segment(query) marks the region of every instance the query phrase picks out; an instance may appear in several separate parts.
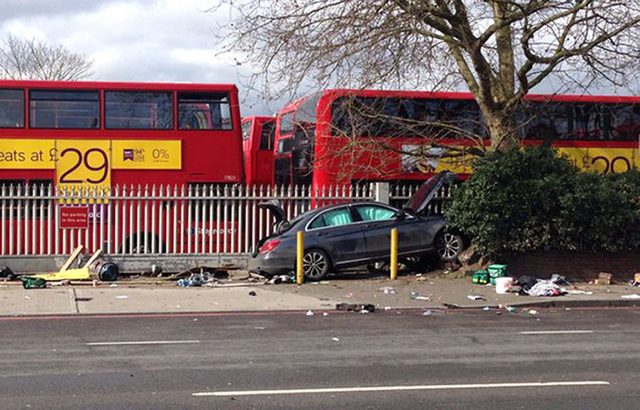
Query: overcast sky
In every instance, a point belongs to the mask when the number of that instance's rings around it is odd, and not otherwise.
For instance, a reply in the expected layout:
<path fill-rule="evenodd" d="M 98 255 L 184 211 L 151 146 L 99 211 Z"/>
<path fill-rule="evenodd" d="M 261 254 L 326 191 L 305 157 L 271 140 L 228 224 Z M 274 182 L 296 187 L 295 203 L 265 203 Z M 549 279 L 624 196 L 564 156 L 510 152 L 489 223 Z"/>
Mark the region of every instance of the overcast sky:
<path fill-rule="evenodd" d="M 62 44 L 73 52 L 85 54 L 94 61 L 94 75 L 92 79 L 99 80 L 172 82 L 176 81 L 234 83 L 240 87 L 243 115 L 256 114 L 273 114 L 279 103 L 268 106 L 261 102 L 259 96 L 248 96 L 241 85 L 246 82 L 246 73 L 239 72 L 246 67 L 236 65 L 232 56 L 221 56 L 216 54 L 216 41 L 213 35 L 217 22 L 227 18 L 223 10 L 217 14 L 204 12 L 215 4 L 214 0 L 0 0 L 0 19 L 2 38 L 9 34 L 29 38 L 37 38 L 51 44 Z"/>
<path fill-rule="evenodd" d="M 263 114 L 273 115 L 286 101 L 277 101 L 266 105 L 260 95 L 249 94 L 243 84 L 247 83 L 248 66 L 237 65 L 233 56 L 218 54 L 214 33 L 220 22 L 225 22 L 229 17 L 225 9 L 214 13 L 206 11 L 216 4 L 217 0 L 0 0 L 0 35 L 3 39 L 10 33 L 17 36 L 40 39 L 50 44 L 62 44 L 73 52 L 85 54 L 94 61 L 94 80 L 177 82 L 182 81 L 213 83 L 220 82 L 237 84 L 240 89 L 242 115 Z M 608 94 L 629 92 L 608 86 L 598 92 Z M 547 88 L 544 84 L 535 91 L 542 92 L 552 92 L 553 87 Z"/>

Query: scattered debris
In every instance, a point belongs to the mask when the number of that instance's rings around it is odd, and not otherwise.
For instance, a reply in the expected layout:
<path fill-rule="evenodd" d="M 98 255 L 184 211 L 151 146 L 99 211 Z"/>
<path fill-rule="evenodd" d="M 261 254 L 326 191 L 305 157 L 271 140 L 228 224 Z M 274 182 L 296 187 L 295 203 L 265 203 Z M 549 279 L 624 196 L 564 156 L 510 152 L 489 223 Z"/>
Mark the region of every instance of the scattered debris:
<path fill-rule="evenodd" d="M 485 311 L 488 311 L 492 309 L 488 306 L 487 306 L 483 307 L 484 312 Z"/>
<path fill-rule="evenodd" d="M 345 296 L 346 298 L 350 298 L 354 295 L 353 294 L 352 292 L 348 292 Z"/>
<path fill-rule="evenodd" d="M 559 275 L 553 275 L 550 280 L 545 280 L 539 279 L 529 276 L 522 276 L 518 278 L 517 282 L 521 287 L 521 293 L 527 294 L 531 296 L 546 297 L 559 296 L 564 294 L 566 292 L 558 285 L 568 283 L 565 278 Z"/>
<path fill-rule="evenodd" d="M 426 300 L 426 301 L 430 300 L 430 297 L 420 295 L 418 291 L 412 290 L 410 296 L 411 299 L 416 300 Z"/>
<path fill-rule="evenodd" d="M 209 267 L 203 266 L 201 267 L 195 267 L 185 271 L 179 273 L 170 277 L 172 279 L 185 278 L 190 277 L 194 274 L 200 274 L 204 275 L 207 274 L 207 277 L 212 277 L 217 280 L 222 279 L 229 279 L 229 271 L 219 268 Z"/>
<path fill-rule="evenodd" d="M 386 287 L 381 288 L 378 290 L 382 292 L 385 294 L 395 294 L 397 293 L 395 289 L 396 288 L 394 288 L 390 286 L 386 286 Z"/>
<path fill-rule="evenodd" d="M 22 280 L 22 284 L 24 289 L 37 289 L 46 288 L 46 280 L 42 278 L 39 278 L 31 276 L 22 276 L 20 279 Z"/>
<path fill-rule="evenodd" d="M 441 310 L 435 310 L 427 309 L 429 310 L 425 310 L 422 314 L 422 316 L 440 316 L 444 315 L 445 312 Z"/>
<path fill-rule="evenodd" d="M 306 316 L 313 316 L 314 314 L 315 313 L 311 310 L 309 310 L 306 312 Z"/>
<path fill-rule="evenodd" d="M 622 295 L 621 298 L 626 299 L 640 299 L 640 295 L 638 294 L 629 294 L 627 295 Z"/>
<path fill-rule="evenodd" d="M 114 283 L 113 283 L 109 286 L 113 288 L 119 287 L 118 286 L 118 284 Z"/>
<path fill-rule="evenodd" d="M 511 313 L 517 313 L 517 308 L 510 306 L 506 306 L 505 309 Z"/>
<path fill-rule="evenodd" d="M 598 285 L 611 285 L 612 280 L 612 274 L 610 273 L 604 272 L 600 272 L 596 281 L 597 286 Z"/>
<path fill-rule="evenodd" d="M 267 283 L 271 284 L 290 283 L 294 283 L 295 279 L 293 275 L 279 275 L 272 277 Z"/>
<path fill-rule="evenodd" d="M 442 305 L 449 309 L 458 309 L 460 305 L 447 303 L 442 303 Z"/>
<path fill-rule="evenodd" d="M 535 316 L 539 314 L 540 313 L 536 310 L 529 310 L 528 313 L 530 315 Z"/>
<path fill-rule="evenodd" d="M 363 313 L 366 311 L 366 313 L 371 313 L 375 312 L 375 306 L 372 304 L 356 304 L 342 303 L 338 303 L 336 306 L 336 310 L 347 311 L 357 311 Z"/>
<path fill-rule="evenodd" d="M 341 341 L 340 340 L 338 337 L 334 337 L 330 340 L 337 342 Z"/>
<path fill-rule="evenodd" d="M 188 278 L 184 278 L 180 279 L 176 282 L 177 286 L 184 287 L 196 287 L 213 285 L 217 280 L 215 273 L 205 272 L 201 272 L 199 273 L 192 273 Z"/>
<path fill-rule="evenodd" d="M 116 296 L 116 299 L 128 299 L 129 296 L 125 295 L 120 295 Z"/>
<path fill-rule="evenodd" d="M 466 297 L 470 300 L 475 301 L 484 301 L 486 300 L 485 297 L 484 297 L 480 295 L 469 295 Z"/>
<path fill-rule="evenodd" d="M 75 300 L 77 302 L 88 302 L 92 300 L 93 300 L 93 298 L 87 297 L 76 297 Z"/>
<path fill-rule="evenodd" d="M 571 295 L 586 295 L 588 296 L 593 294 L 593 292 L 592 291 L 576 290 L 570 290 L 566 292 Z"/>
<path fill-rule="evenodd" d="M 249 296 L 257 296 L 257 293 L 254 291 L 250 291 L 249 294 Z"/>
<path fill-rule="evenodd" d="M 8 266 L 4 265 L 0 271 L 0 278 L 3 278 L 10 281 L 15 279 L 17 277 L 14 273 Z"/>
<path fill-rule="evenodd" d="M 329 313 L 325 312 L 323 312 L 323 317 L 329 316 Z"/>

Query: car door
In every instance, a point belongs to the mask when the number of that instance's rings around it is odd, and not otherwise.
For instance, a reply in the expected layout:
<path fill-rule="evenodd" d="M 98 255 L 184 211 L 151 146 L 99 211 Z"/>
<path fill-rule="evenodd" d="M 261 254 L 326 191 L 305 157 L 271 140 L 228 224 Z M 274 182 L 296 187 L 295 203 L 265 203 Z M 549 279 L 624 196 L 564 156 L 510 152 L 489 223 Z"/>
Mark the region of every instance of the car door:
<path fill-rule="evenodd" d="M 393 228 L 398 228 L 398 251 L 400 255 L 419 251 L 428 247 L 425 240 L 425 227 L 421 220 L 413 216 L 405 214 L 393 208 L 377 204 L 359 204 L 354 206 L 354 210 L 361 220 L 361 224 L 368 254 L 375 258 L 384 258 L 390 256 L 390 233 Z"/>
<path fill-rule="evenodd" d="M 365 248 L 365 241 L 360 225 L 356 224 L 348 205 L 335 208 L 331 208 L 320 213 L 309 222 L 306 229 L 305 238 L 305 247 L 317 246 L 327 251 L 335 266 L 353 263 L 361 258 Z"/>

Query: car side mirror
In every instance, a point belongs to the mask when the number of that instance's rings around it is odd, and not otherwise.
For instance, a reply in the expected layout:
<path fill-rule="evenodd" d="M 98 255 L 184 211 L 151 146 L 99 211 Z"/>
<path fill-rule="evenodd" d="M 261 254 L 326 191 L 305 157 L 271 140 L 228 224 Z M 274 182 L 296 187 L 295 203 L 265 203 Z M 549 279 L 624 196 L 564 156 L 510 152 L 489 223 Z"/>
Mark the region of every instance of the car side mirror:
<path fill-rule="evenodd" d="M 402 211 L 398 211 L 396 214 L 396 220 L 401 221 L 405 220 L 406 218 L 406 213 Z"/>

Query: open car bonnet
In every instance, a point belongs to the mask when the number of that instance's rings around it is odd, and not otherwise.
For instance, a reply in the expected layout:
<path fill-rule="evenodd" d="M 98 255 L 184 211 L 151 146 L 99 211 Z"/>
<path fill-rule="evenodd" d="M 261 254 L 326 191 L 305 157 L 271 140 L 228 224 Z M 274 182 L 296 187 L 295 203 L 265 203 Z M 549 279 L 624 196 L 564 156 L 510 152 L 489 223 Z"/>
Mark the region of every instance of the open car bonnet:
<path fill-rule="evenodd" d="M 405 204 L 404 208 L 418 214 L 422 213 L 430 202 L 436 195 L 439 189 L 446 185 L 450 185 L 459 179 L 458 175 L 449 171 L 443 171 L 428 179 L 414 194 L 409 201 Z"/>

